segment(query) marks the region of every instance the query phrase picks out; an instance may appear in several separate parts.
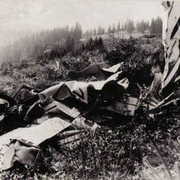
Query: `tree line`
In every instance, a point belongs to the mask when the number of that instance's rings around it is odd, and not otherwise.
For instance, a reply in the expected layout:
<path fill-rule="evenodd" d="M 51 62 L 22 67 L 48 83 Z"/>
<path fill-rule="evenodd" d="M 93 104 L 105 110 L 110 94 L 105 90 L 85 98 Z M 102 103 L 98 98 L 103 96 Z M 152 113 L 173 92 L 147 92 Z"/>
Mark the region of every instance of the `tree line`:
<path fill-rule="evenodd" d="M 159 35 L 158 36 L 162 34 L 162 19 L 159 17 L 158 16 L 155 20 L 154 18 L 150 21 L 146 21 L 142 20 L 135 23 L 133 20 L 128 20 L 124 23 L 119 22 L 116 24 L 109 25 L 109 26 L 106 31 L 106 29 L 100 26 L 96 29 L 95 28 L 92 30 L 87 30 L 83 33 L 83 37 L 85 38 L 89 38 L 93 36 L 105 34 L 103 33 L 114 33 L 120 31 L 128 31 L 126 32 L 131 33 L 135 30 L 139 31 L 139 32 L 143 33 L 147 30 L 149 30 L 151 34 L 155 35 Z"/>
<path fill-rule="evenodd" d="M 72 53 L 77 51 L 77 50 L 85 48 L 90 50 L 93 49 L 93 44 L 96 44 L 97 47 L 102 46 L 103 42 L 102 38 L 99 39 L 95 38 L 92 39 L 93 36 L 103 34 L 107 32 L 112 33 L 123 30 L 131 33 L 136 29 L 141 32 L 144 33 L 146 29 L 150 30 L 151 34 L 161 35 L 162 31 L 162 21 L 159 17 L 155 19 L 152 19 L 151 23 L 143 21 L 137 22 L 135 27 L 134 21 L 128 20 L 125 24 L 118 22 L 117 26 L 116 24 L 110 25 L 107 31 L 102 27 L 98 27 L 97 30 L 95 29 L 92 31 L 87 31 L 83 32 L 81 25 L 77 22 L 73 27 L 66 26 L 61 28 L 54 28 L 56 29 L 42 31 L 30 37 L 25 37 L 1 49 L 0 50 L 0 61 L 3 62 L 9 61 L 13 62 L 19 61 L 35 59 L 39 61 L 43 59 L 52 59 L 56 57 L 62 57 L 70 52 Z M 84 37 L 90 39 L 88 43 L 91 45 L 84 45 L 80 40 Z"/>
<path fill-rule="evenodd" d="M 83 33 L 81 25 L 77 22 L 75 26 L 73 27 L 66 26 L 61 28 L 54 28 L 56 29 L 42 31 L 29 37 L 25 37 L 7 46 L 0 49 L 0 61 L 3 62 L 17 62 L 26 60 L 29 61 L 43 62 L 55 59 L 56 58 L 60 58 L 64 56 L 69 53 L 73 53 L 75 54 L 80 52 L 86 50 L 90 51 L 95 49 L 94 48 L 98 49 L 102 49 L 103 47 L 103 40 L 101 37 L 93 39 L 91 38 L 85 43 L 81 42 L 82 37 Z"/>

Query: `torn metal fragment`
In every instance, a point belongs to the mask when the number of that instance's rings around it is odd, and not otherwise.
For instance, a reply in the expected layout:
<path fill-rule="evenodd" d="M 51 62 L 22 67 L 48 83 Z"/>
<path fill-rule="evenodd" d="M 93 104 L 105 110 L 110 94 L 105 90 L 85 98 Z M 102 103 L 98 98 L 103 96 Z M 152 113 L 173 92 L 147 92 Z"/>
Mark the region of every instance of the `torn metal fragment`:
<path fill-rule="evenodd" d="M 1 136 L 0 137 L 0 170 L 5 169 L 10 168 L 11 162 L 8 157 L 5 153 L 4 146 L 9 147 L 10 141 L 16 139 L 22 139 L 31 143 L 32 147 L 36 147 L 37 146 L 46 140 L 51 138 L 59 133 L 63 130 L 70 126 L 71 126 L 71 124 L 61 119 L 62 118 L 54 117 L 56 118 L 49 119 L 39 125 L 32 127 L 19 128 L 15 130 Z M 20 162 L 29 164 L 32 163 L 31 159 L 36 159 L 33 155 L 35 151 L 35 149 L 29 149 L 25 147 L 19 145 L 17 150 L 18 150 L 14 155 L 18 156 L 18 158 L 14 159 Z M 14 151 L 13 151 L 13 144 L 10 149 L 6 152 L 11 155 L 11 157 L 16 157 L 12 155 Z M 30 159 L 26 159 L 27 157 L 31 157 Z M 31 152 L 31 154 L 27 153 Z M 16 146 L 14 146 L 14 147 L 18 147 Z M 6 162 L 5 164 L 3 163 Z"/>
<path fill-rule="evenodd" d="M 37 147 L 35 147 L 31 144 L 33 143 L 27 143 L 27 141 L 15 139 L 10 141 L 9 145 L 6 145 L 6 149 L 4 149 L 3 169 L 4 170 L 11 168 L 14 164 L 15 161 L 17 161 L 21 163 L 22 164 L 26 165 L 31 166 L 35 165 L 37 157 L 40 151 L 41 150 Z"/>

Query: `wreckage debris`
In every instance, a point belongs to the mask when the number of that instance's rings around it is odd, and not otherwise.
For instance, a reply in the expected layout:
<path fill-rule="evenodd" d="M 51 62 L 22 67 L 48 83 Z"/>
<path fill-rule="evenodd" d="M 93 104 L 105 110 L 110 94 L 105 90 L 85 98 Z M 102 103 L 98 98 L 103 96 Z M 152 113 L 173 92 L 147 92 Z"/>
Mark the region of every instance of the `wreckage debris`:
<path fill-rule="evenodd" d="M 99 98 L 98 105 L 103 104 L 102 100 L 105 101 L 118 95 L 120 99 L 128 85 L 128 80 L 118 80 L 119 72 L 117 71 L 120 66 L 118 63 L 117 67 L 113 67 L 109 70 L 112 75 L 104 81 L 86 82 L 82 82 L 72 81 L 64 82 L 40 92 L 37 91 L 32 93 L 30 97 L 23 99 L 18 102 L 6 95 L 0 97 L 8 102 L 1 105 L 1 112 L 2 136 L 0 136 L 1 158 L 1 170 L 11 168 L 16 160 L 23 164 L 28 165 L 34 165 L 36 158 L 39 154 L 40 150 L 39 145 L 46 140 L 51 138 L 67 128 L 71 126 L 74 130 L 63 140 L 61 138 L 60 144 L 71 144 L 72 141 L 80 141 L 79 135 L 84 128 L 94 133 L 100 126 L 93 121 L 88 119 L 86 116 L 94 108 L 98 108 L 92 103 Z M 77 109 L 75 104 L 71 104 L 71 99 L 74 99 L 87 107 L 82 112 Z M 14 98 L 25 88 L 32 92 L 32 88 L 22 86 L 19 90 L 14 93 Z M 109 97 L 105 96 L 109 93 Z M 77 129 L 75 134 L 74 135 L 75 129 Z M 114 87 L 112 92 L 112 86 Z M 89 90 L 93 88 L 93 91 Z M 67 105 L 69 102 L 70 106 Z"/>
<path fill-rule="evenodd" d="M 0 145 L 1 149 L 0 162 L 0 169 L 5 170 L 13 167 L 14 162 L 18 161 L 22 164 L 32 166 L 36 163 L 36 160 L 41 151 L 40 146 L 43 142 L 59 134 L 59 145 L 72 149 L 79 144 L 82 138 L 87 138 L 84 130 L 87 130 L 91 132 L 92 136 L 98 128 L 101 128 L 101 122 L 96 123 L 94 119 L 101 119 L 103 125 L 104 121 L 113 121 L 113 114 L 120 114 L 124 116 L 134 116 L 137 110 L 141 106 L 148 106 L 147 110 L 157 109 L 158 106 L 162 107 L 163 102 L 154 102 L 153 107 L 151 100 L 149 104 L 144 102 L 144 97 L 141 92 L 139 97 L 134 97 L 128 94 L 127 90 L 130 84 L 128 78 L 124 76 L 121 67 L 124 63 L 119 63 L 119 64 L 106 68 L 99 66 L 92 66 L 86 69 L 87 75 L 93 76 L 94 74 L 105 72 L 107 77 L 106 79 L 102 80 L 85 82 L 79 81 L 72 81 L 62 82 L 43 91 L 35 91 L 31 88 L 23 86 L 17 91 L 14 94 L 13 98 L 6 95 L 0 97 L 6 101 L 0 105 L 1 115 L 1 128 Z M 27 98 L 17 101 L 13 100 L 16 98 L 23 88 L 29 90 L 31 95 Z M 79 73 L 71 72 L 71 75 Z M 164 100 L 164 107 L 166 104 L 166 100 Z M 77 76 L 80 77 L 81 73 Z"/>
<path fill-rule="evenodd" d="M 21 163 L 29 165 L 30 164 L 34 164 L 34 160 L 36 159 L 32 153 L 32 152 L 37 151 L 38 151 L 38 145 L 50 138 L 51 138 L 63 130 L 71 125 L 71 124 L 57 117 L 55 117 L 47 120 L 39 125 L 30 127 L 20 128 L 17 129 L 5 134 L 0 137 L 0 146 L 3 147 L 1 151 L 1 158 L 2 164 L 1 168 L 2 170 L 11 168 L 13 165 L 14 161 L 20 161 Z M 20 144 L 17 145 L 16 141 L 13 140 L 18 139 L 21 141 L 28 141 L 29 148 L 21 147 Z M 28 157 L 33 157 L 30 159 L 25 159 Z M 22 155 L 23 153 L 23 156 L 18 156 L 19 154 Z M 8 157 L 8 160 L 6 160 L 6 157 Z M 31 146 L 34 145 L 33 147 Z M 9 158 L 11 157 L 12 159 Z"/>

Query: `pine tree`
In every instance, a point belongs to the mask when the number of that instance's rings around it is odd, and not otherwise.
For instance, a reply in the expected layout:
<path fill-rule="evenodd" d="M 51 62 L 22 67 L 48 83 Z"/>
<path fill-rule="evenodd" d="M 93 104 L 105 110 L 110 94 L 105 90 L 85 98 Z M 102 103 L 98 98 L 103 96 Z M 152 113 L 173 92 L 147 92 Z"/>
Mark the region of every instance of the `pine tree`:
<path fill-rule="evenodd" d="M 98 46 L 99 48 L 103 48 L 104 46 L 103 39 L 100 37 L 98 40 Z"/>
<path fill-rule="evenodd" d="M 149 22 L 146 22 L 142 20 L 141 22 L 137 22 L 137 28 L 139 32 L 144 33 L 145 30 L 149 28 Z"/>
<path fill-rule="evenodd" d="M 122 25 L 121 29 L 124 30 L 125 30 L 125 24 L 123 22 Z"/>
<path fill-rule="evenodd" d="M 81 25 L 77 22 L 74 29 L 74 39 L 77 43 L 82 37 L 82 30 Z"/>
<path fill-rule="evenodd" d="M 155 20 L 155 34 L 160 35 L 162 34 L 162 19 L 160 17 L 156 17 L 158 18 Z"/>
<path fill-rule="evenodd" d="M 96 36 L 97 34 L 95 27 L 93 31 L 93 36 Z"/>
<path fill-rule="evenodd" d="M 74 38 L 70 36 L 69 36 L 66 41 L 66 48 L 67 52 L 71 52 L 74 51 L 75 45 Z"/>
<path fill-rule="evenodd" d="M 105 32 L 105 29 L 103 27 L 102 29 L 102 34 L 106 33 Z"/>
<path fill-rule="evenodd" d="M 120 31 L 120 22 L 118 22 L 117 29 L 117 31 Z"/>
<path fill-rule="evenodd" d="M 134 29 L 134 23 L 131 19 L 127 24 L 127 31 L 128 33 L 132 33 Z"/>
<path fill-rule="evenodd" d="M 112 32 L 111 28 L 111 24 L 108 29 L 108 33 L 111 33 Z"/>
<path fill-rule="evenodd" d="M 113 24 L 112 28 L 113 26 L 112 31 L 113 33 L 116 32 L 115 24 Z"/>
<path fill-rule="evenodd" d="M 150 28 L 150 32 L 151 34 L 155 34 L 156 33 L 155 28 L 155 22 L 154 17 L 151 22 Z"/>
<path fill-rule="evenodd" d="M 94 48 L 97 48 L 98 46 L 98 38 L 96 36 L 94 43 Z"/>
<path fill-rule="evenodd" d="M 98 33 L 96 34 L 101 35 L 102 34 L 102 30 L 101 27 L 98 27 Z"/>

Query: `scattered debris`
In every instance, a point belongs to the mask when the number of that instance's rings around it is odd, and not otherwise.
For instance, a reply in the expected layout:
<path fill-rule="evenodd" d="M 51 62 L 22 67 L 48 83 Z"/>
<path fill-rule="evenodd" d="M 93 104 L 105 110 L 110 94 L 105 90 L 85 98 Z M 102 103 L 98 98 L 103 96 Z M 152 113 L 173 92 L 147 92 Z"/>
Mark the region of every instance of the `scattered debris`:
<path fill-rule="evenodd" d="M 88 130 L 94 134 L 97 129 L 101 127 L 94 121 L 94 117 L 98 117 L 102 119 L 106 119 L 106 121 L 113 120 L 113 114 L 120 114 L 126 116 L 134 116 L 138 107 L 139 98 L 131 96 L 126 90 L 129 86 L 129 82 L 128 78 L 123 76 L 123 72 L 120 67 L 124 63 L 120 63 L 109 68 L 102 68 L 100 71 L 106 72 L 107 79 L 90 82 L 72 81 L 62 82 L 41 92 L 25 86 L 22 86 L 19 90 L 15 92 L 13 98 L 4 95 L 6 102 L 1 103 L 1 123 L 3 128 L 1 130 L 2 136 L 0 136 L 1 158 L 1 170 L 8 169 L 12 167 L 15 161 L 17 161 L 25 165 L 33 166 L 35 164 L 37 157 L 41 151 L 39 145 L 45 141 L 59 134 L 60 138 L 59 144 L 73 149 L 82 138 L 86 138 L 83 130 Z M 31 93 L 30 97 L 24 99 L 18 102 L 17 103 L 14 99 L 24 88 L 29 90 Z M 85 69 L 89 71 L 89 75 L 94 76 L 94 68 L 101 68 L 97 65 Z M 66 129 L 71 126 L 71 130 Z"/>

